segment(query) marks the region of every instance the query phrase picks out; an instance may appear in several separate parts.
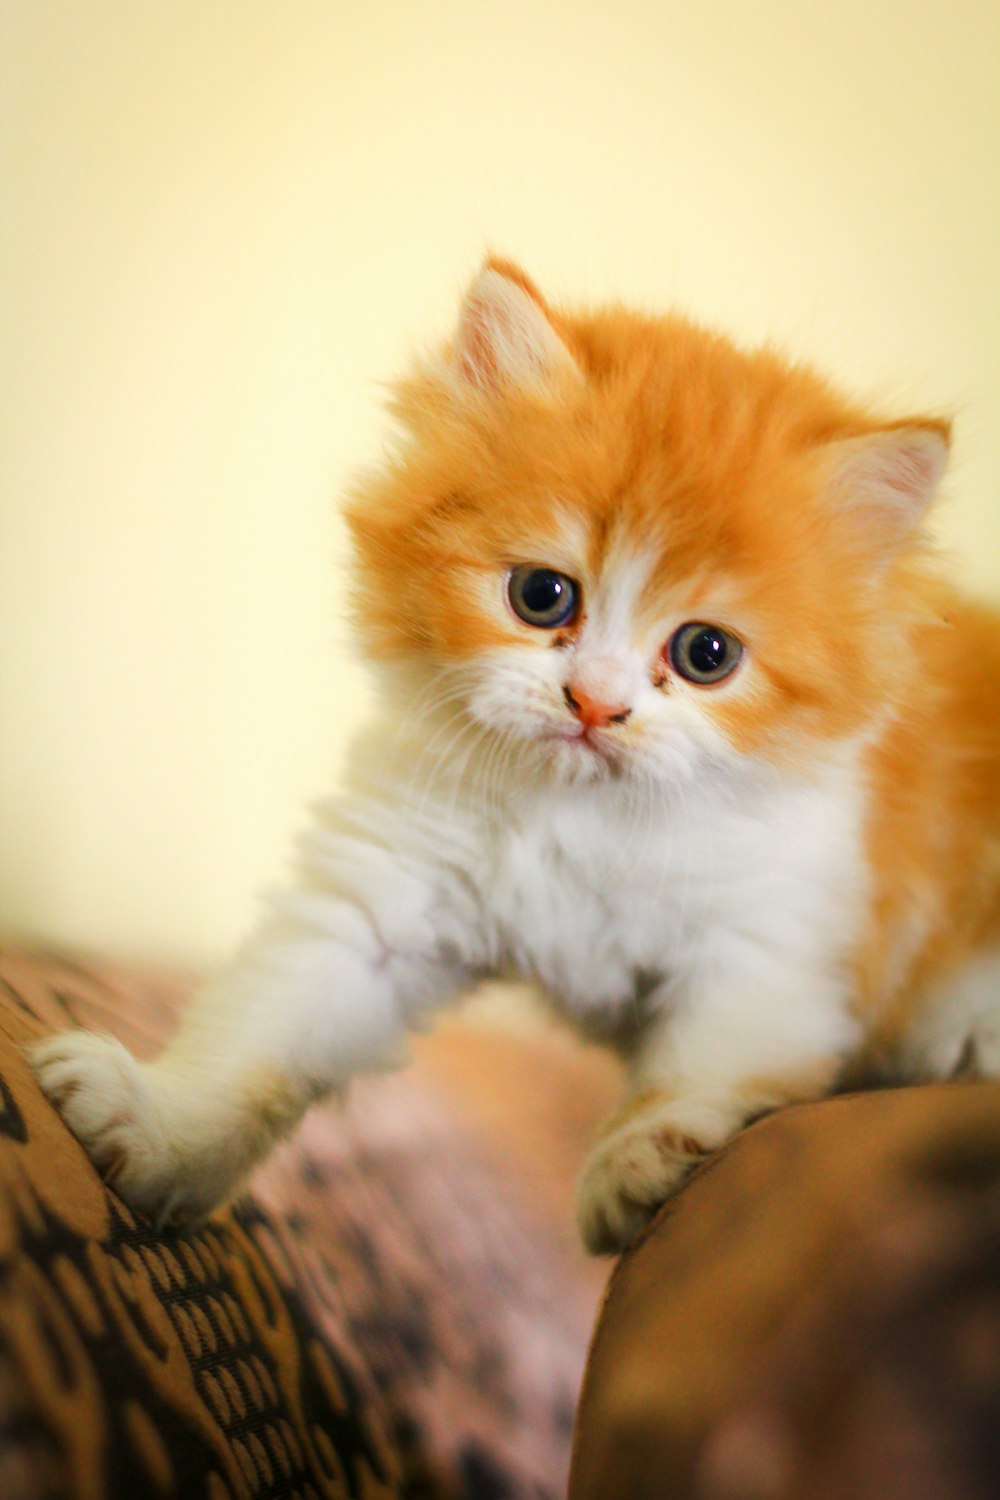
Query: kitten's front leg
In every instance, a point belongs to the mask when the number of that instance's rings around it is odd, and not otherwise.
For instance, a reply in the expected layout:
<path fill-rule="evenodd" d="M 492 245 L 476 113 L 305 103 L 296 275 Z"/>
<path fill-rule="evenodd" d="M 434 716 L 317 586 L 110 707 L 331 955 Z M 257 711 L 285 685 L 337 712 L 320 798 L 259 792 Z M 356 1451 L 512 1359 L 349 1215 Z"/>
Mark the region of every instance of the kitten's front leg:
<path fill-rule="evenodd" d="M 623 1251 L 694 1166 L 729 1140 L 748 1120 L 784 1104 L 822 1097 L 831 1087 L 857 1034 L 837 986 L 786 974 L 766 993 L 755 985 L 731 986 L 674 1012 L 668 1007 L 650 1024 L 632 1064 L 627 1100 L 606 1124 L 577 1186 L 578 1224 L 586 1248 L 596 1255 Z"/>
<path fill-rule="evenodd" d="M 40 1084 L 107 1182 L 131 1205 L 161 1224 L 198 1221 L 231 1195 L 274 1142 L 293 1128 L 309 1102 L 304 1083 L 274 1059 L 239 1069 L 209 1065 L 208 1060 L 169 1051 L 152 1064 L 140 1063 L 113 1037 L 77 1029 L 51 1036 L 33 1047 L 29 1057 Z"/>
<path fill-rule="evenodd" d="M 139 1064 L 117 1040 L 79 1030 L 61 1033 L 35 1045 L 30 1058 L 40 1083 L 102 1172 L 126 1201 L 160 1222 L 199 1220 L 232 1194 L 278 1138 L 290 1133 L 309 1104 L 361 1072 L 392 1065 L 402 1057 L 407 1023 L 453 996 L 476 976 L 463 954 L 455 907 L 437 873 L 376 846 L 367 849 L 352 837 L 326 846 L 327 859 L 313 885 L 288 898 L 285 913 L 270 920 L 246 946 L 230 970 L 193 1000 L 175 1041 L 151 1064 Z M 434 923 L 444 910 L 447 938 L 441 937 Z M 356 879 L 345 873 L 353 862 L 361 868 Z"/>

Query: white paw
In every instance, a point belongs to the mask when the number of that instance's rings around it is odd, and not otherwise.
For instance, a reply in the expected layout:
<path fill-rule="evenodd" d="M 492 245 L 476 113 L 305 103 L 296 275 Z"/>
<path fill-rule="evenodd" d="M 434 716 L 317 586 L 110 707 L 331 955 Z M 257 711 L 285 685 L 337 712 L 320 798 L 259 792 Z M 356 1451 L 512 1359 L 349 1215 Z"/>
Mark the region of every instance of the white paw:
<path fill-rule="evenodd" d="M 28 1058 L 42 1088 L 106 1180 L 125 1201 L 160 1224 L 198 1220 L 206 1216 L 225 1194 L 225 1188 L 207 1173 L 190 1136 L 154 1081 L 154 1071 L 136 1062 L 124 1046 L 112 1038 L 75 1029 L 48 1038 L 32 1047 Z"/>
<path fill-rule="evenodd" d="M 630 1107 L 617 1122 L 613 1121 L 587 1163 L 577 1186 L 577 1222 L 584 1245 L 591 1254 L 614 1254 L 624 1250 L 698 1162 L 730 1133 L 715 1111 L 695 1110 L 673 1101 L 659 1101 L 642 1108 Z"/>

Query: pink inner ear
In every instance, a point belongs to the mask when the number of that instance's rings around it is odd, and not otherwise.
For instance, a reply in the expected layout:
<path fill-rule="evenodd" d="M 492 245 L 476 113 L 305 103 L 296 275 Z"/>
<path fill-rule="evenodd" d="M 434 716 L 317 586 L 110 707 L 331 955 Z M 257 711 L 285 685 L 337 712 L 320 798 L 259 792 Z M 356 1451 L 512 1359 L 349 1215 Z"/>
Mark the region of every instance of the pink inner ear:
<path fill-rule="evenodd" d="M 542 305 L 516 283 L 494 268 L 483 270 L 467 296 L 461 311 L 456 342 L 452 351 L 453 367 L 463 383 L 494 395 L 506 386 L 544 387 L 571 373 L 580 376 L 572 356 L 550 322 Z"/>
<path fill-rule="evenodd" d="M 948 446 L 944 434 L 932 427 L 915 424 L 833 444 L 832 494 L 840 500 L 867 512 L 873 519 L 877 518 L 890 535 L 899 536 L 914 527 L 933 499 L 947 462 Z"/>
<path fill-rule="evenodd" d="M 487 315 L 481 303 L 471 298 L 463 310 L 459 332 L 458 357 L 459 371 L 464 379 L 475 385 L 486 387 L 495 393 L 500 388 L 500 368 L 495 347 L 491 341 Z"/>
<path fill-rule="evenodd" d="M 873 470 L 872 478 L 887 490 L 897 493 L 901 499 L 921 501 L 933 491 L 940 477 L 942 467 L 941 445 L 917 439 L 890 449 L 881 455 Z"/>

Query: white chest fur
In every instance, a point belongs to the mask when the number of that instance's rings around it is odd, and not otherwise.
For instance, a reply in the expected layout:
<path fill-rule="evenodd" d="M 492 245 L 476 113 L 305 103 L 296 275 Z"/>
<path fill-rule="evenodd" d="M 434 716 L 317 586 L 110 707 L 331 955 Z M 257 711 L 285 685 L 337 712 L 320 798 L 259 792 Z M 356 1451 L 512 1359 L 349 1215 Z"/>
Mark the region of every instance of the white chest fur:
<path fill-rule="evenodd" d="M 551 790 L 522 801 L 496 839 L 476 878 L 502 968 L 537 980 L 573 1012 L 607 1013 L 634 1002 L 636 994 L 662 982 L 683 995 L 735 945 L 797 969 L 829 972 L 855 942 L 864 888 L 857 779 L 840 770 L 819 784 L 769 784 L 740 799 L 734 793 L 694 795 L 682 801 L 643 802 L 623 788 L 604 785 Z"/>

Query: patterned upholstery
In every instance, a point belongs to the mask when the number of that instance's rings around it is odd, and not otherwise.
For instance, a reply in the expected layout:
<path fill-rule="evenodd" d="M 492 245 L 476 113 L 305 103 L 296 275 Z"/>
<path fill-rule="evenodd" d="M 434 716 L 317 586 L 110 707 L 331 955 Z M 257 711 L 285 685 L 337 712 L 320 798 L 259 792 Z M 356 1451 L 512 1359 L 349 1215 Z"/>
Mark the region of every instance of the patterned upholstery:
<path fill-rule="evenodd" d="M 460 1032 L 426 1045 L 416 1069 L 357 1087 L 346 1109 L 318 1109 L 257 1176 L 248 1197 L 197 1232 L 160 1237 L 107 1190 L 35 1085 L 18 1049 L 52 1028 L 81 1023 L 115 1032 L 141 1056 L 157 1049 L 174 1021 L 180 989 L 161 980 L 86 970 L 65 961 L 10 953 L 0 960 L 0 1492 L 4 1500 L 139 1500 L 146 1496 L 239 1500 L 414 1497 L 418 1500 L 536 1500 L 563 1495 L 575 1402 L 600 1281 L 571 1248 L 567 1177 L 609 1093 L 607 1076 L 568 1044 L 542 1034 L 515 1039 Z M 500 1056 L 500 1075 L 521 1080 L 522 1100 L 477 1088 L 487 1054 Z"/>

